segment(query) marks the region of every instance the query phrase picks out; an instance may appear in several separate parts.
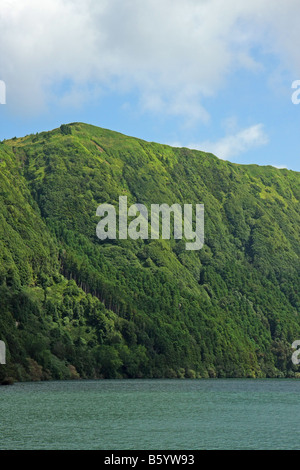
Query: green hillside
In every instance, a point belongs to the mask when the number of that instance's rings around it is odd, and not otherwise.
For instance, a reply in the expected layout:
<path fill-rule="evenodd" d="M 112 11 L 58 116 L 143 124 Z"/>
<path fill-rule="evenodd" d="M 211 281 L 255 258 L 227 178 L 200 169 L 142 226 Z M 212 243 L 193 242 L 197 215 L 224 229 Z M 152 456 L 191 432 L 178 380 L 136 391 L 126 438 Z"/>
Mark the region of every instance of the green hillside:
<path fill-rule="evenodd" d="M 7 344 L 7 365 L 0 366 L 0 380 L 9 375 L 18 380 L 36 380 L 81 378 L 158 377 L 272 377 L 297 376 L 298 367 L 291 363 L 292 341 L 300 339 L 299 242 L 300 214 L 299 208 L 300 184 L 299 172 L 254 165 L 239 165 L 220 160 L 211 154 L 147 142 L 86 124 L 74 123 L 52 131 L 0 142 L 0 339 Z M 188 251 L 183 240 L 99 240 L 96 235 L 97 207 L 104 202 L 118 207 L 119 196 L 127 196 L 128 204 L 141 203 L 150 208 L 151 204 L 205 204 L 205 241 L 202 250 Z"/>

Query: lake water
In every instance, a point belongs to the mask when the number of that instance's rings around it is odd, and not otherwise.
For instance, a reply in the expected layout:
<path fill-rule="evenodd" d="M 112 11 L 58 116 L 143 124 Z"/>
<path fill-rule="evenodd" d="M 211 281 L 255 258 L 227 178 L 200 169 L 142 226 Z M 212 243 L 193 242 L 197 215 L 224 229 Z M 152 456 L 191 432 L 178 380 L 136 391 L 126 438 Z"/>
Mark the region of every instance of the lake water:
<path fill-rule="evenodd" d="M 185 380 L 117 380 L 17 383 L 12 386 L 0 387 L 0 450 L 26 449 L 113 450 L 140 450 L 263 449 L 300 449 L 300 381 L 280 379 L 255 380 L 231 379 Z"/>

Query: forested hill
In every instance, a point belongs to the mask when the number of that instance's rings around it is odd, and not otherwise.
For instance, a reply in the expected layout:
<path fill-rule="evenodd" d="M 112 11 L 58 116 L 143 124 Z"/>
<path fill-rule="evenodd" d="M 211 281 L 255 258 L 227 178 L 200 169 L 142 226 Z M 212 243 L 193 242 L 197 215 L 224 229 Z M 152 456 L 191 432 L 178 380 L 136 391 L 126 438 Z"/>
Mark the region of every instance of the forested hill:
<path fill-rule="evenodd" d="M 300 173 L 268 167 L 238 165 L 221 160 L 211 154 L 147 142 L 82 123 L 72 123 L 51 131 L 0 142 L 0 337 L 7 345 L 7 365 L 0 365 L 0 380 L 8 376 L 21 380 L 67 379 L 71 378 L 168 377 L 206 378 L 211 377 L 270 377 L 297 376 L 300 367 L 291 363 L 291 343 L 300 338 L 299 245 L 300 215 L 299 211 Z M 185 240 L 131 240 L 99 240 L 96 235 L 97 207 L 104 202 L 118 207 L 119 196 L 127 196 L 128 204 L 141 203 L 149 208 L 151 204 L 205 204 L 205 240 L 202 250 L 186 250 Z"/>

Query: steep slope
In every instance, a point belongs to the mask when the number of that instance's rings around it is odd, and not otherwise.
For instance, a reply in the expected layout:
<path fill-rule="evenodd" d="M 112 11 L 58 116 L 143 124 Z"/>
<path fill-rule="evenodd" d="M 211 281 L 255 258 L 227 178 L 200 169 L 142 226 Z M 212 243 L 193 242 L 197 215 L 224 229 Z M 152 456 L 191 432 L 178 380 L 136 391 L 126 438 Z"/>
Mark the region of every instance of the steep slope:
<path fill-rule="evenodd" d="M 0 266 L 0 333 L 8 348 L 8 365 L 1 368 L 0 373 L 13 376 L 17 379 L 87 377 L 253 377 L 293 376 L 298 370 L 291 362 L 291 342 L 300 338 L 299 257 L 299 173 L 254 165 L 242 166 L 220 160 L 211 154 L 147 142 L 81 123 L 73 123 L 52 131 L 0 143 L 1 186 Z M 104 202 L 118 207 L 119 196 L 127 196 L 129 205 L 142 202 L 149 210 L 151 204 L 205 204 L 205 243 L 201 250 L 187 251 L 184 240 L 98 240 L 96 208 Z"/>

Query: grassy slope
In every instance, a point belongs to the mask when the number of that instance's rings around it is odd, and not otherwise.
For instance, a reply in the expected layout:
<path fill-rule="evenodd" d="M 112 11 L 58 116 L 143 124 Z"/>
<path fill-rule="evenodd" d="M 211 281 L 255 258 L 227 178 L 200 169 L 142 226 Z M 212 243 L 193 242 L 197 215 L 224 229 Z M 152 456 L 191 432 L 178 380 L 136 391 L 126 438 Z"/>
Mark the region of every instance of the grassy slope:
<path fill-rule="evenodd" d="M 299 173 L 254 165 L 242 166 L 223 161 L 210 154 L 151 143 L 85 124 L 75 123 L 52 131 L 7 141 L 0 146 L 1 184 L 0 281 L 2 285 L 0 330 L 9 347 L 9 364 L 4 372 L 19 378 L 66 378 L 75 376 L 134 377 L 280 376 L 294 374 L 298 369 L 291 364 L 291 343 L 300 336 L 299 313 Z M 201 251 L 186 251 L 184 241 L 147 240 L 99 241 L 94 232 L 99 219 L 95 215 L 98 205 L 105 202 L 117 205 L 119 195 L 128 195 L 128 204 L 139 202 L 148 206 L 153 203 L 205 203 L 205 245 Z"/>

